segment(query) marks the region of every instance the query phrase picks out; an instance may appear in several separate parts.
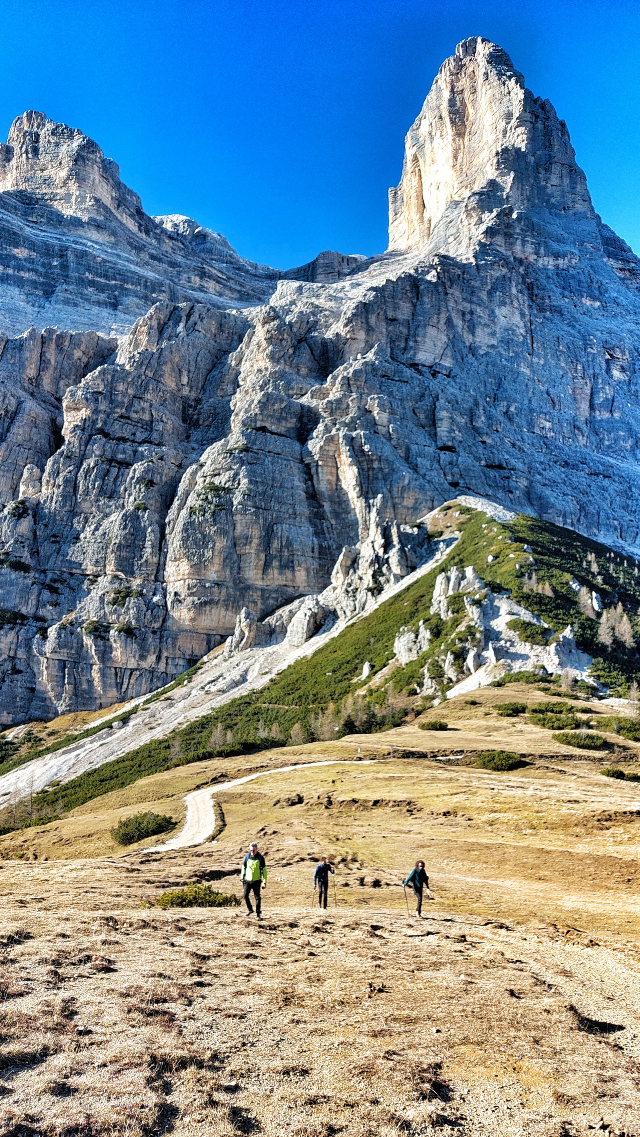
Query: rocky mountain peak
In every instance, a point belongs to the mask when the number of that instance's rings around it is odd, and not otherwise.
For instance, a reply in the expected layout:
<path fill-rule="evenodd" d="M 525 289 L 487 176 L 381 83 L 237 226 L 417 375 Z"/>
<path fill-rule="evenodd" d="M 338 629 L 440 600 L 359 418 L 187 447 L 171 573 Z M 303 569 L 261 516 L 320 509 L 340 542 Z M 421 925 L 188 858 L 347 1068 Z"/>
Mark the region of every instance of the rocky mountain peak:
<path fill-rule="evenodd" d="M 0 146 L 0 191 L 26 191 L 66 215 L 73 215 L 85 221 L 108 214 L 116 215 L 119 220 L 137 232 L 142 228 L 141 220 L 144 216 L 140 197 L 121 182 L 117 163 L 106 158 L 98 145 L 79 130 L 51 120 L 42 112 L 30 110 L 14 120 L 9 133 L 7 144 Z"/>
<path fill-rule="evenodd" d="M 473 248 L 487 227 L 494 226 L 502 211 L 547 210 L 568 212 L 582 220 L 595 218 L 584 175 L 578 166 L 565 123 L 559 120 L 551 103 L 534 96 L 504 50 L 484 38 L 474 37 L 460 43 L 439 70 L 421 112 L 406 136 L 403 172 L 399 187 L 390 190 L 389 250 L 426 249 L 460 255 Z"/>

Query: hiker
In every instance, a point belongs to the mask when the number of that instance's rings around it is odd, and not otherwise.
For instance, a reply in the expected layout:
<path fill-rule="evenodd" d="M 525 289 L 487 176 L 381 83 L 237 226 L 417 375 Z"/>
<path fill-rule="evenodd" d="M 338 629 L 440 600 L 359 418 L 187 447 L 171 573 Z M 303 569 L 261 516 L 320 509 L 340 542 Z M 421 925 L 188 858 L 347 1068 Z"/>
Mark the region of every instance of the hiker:
<path fill-rule="evenodd" d="M 421 917 L 421 912 L 423 897 L 423 887 L 426 886 L 428 894 L 430 892 L 429 885 L 429 879 L 425 870 L 425 865 L 423 861 L 419 860 L 412 871 L 403 883 L 405 885 L 411 884 L 413 888 L 417 901 L 416 912 L 417 916 Z"/>
<path fill-rule="evenodd" d="M 261 888 L 266 889 L 267 871 L 264 857 L 258 850 L 257 843 L 252 842 L 241 869 L 241 880 L 243 884 L 243 893 L 248 912 L 248 914 L 253 914 L 253 908 L 251 902 L 251 892 L 255 898 L 255 910 L 257 918 L 261 919 Z"/>
<path fill-rule="evenodd" d="M 328 862 L 326 857 L 323 856 L 316 867 L 314 875 L 314 891 L 318 885 L 318 893 L 319 897 L 318 904 L 319 907 L 327 908 L 328 886 L 328 876 L 330 872 L 334 876 L 334 870 Z"/>

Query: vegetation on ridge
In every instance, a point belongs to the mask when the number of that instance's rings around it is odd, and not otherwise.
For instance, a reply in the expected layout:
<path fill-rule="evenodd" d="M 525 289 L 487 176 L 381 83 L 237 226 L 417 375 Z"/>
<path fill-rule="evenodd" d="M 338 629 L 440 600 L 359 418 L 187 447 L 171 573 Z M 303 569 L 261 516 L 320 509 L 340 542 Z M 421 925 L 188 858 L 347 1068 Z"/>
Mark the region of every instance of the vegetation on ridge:
<path fill-rule="evenodd" d="M 627 694 L 632 683 L 640 680 L 640 658 L 635 644 L 640 632 L 640 564 L 585 537 L 523 514 L 504 524 L 454 502 L 438 513 L 440 532 L 461 535 L 442 562 L 375 610 L 352 623 L 310 657 L 298 661 L 270 681 L 263 690 L 238 697 L 161 740 L 150 742 L 61 786 L 52 787 L 35 796 L 35 815 L 52 816 L 161 770 L 214 756 L 251 752 L 290 743 L 337 738 L 350 733 L 370 733 L 398 725 L 409 712 L 425 705 L 415 703 L 426 671 L 444 694 L 451 683 L 445 674 L 445 663 L 461 673 L 467 655 L 478 639 L 478 631 L 468 619 L 463 595 L 448 596 L 446 618 L 430 612 L 434 585 L 438 573 L 474 566 L 490 591 L 507 593 L 547 624 L 546 639 L 571 626 L 579 647 L 593 656 L 593 674 L 616 694 Z M 574 730 L 588 726 L 571 705 L 560 701 L 533 709 L 531 722 L 553 730 Z M 381 676 L 395 656 L 394 641 L 400 629 L 417 633 L 420 627 L 429 633 L 428 649 L 418 658 Z M 496 681 L 499 686 L 515 680 L 541 684 L 541 672 L 519 672 Z M 191 677 L 196 668 L 145 701 L 152 702 Z M 369 663 L 369 677 L 361 679 L 364 663 Z M 527 631 L 540 626 L 523 620 Z"/>

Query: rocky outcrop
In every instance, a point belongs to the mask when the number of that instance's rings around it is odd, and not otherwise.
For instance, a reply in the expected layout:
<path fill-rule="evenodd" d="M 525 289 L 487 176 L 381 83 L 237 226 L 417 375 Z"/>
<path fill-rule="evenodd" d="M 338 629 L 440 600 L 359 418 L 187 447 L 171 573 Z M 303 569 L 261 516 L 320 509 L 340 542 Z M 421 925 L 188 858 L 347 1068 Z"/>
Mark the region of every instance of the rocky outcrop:
<path fill-rule="evenodd" d="M 161 685 L 229 635 L 235 652 L 256 637 L 306 637 L 334 612 L 343 619 L 367 609 L 383 589 L 400 581 L 433 552 L 423 516 L 453 495 L 481 495 L 508 511 L 523 510 L 594 536 L 614 547 L 640 547 L 638 480 L 640 332 L 639 261 L 596 217 L 564 126 L 548 103 L 533 98 L 503 52 L 483 40 L 468 40 L 443 67 L 408 139 L 403 182 L 394 200 L 390 252 L 370 261 L 324 254 L 297 279 L 276 279 L 250 267 L 220 237 L 181 217 L 145 218 L 128 191 L 119 202 L 117 171 L 85 137 L 37 117 L 21 119 L 2 155 L 5 205 L 53 211 L 69 265 L 71 235 L 108 233 L 116 260 L 124 246 L 135 274 L 168 263 L 169 250 L 178 257 L 172 287 L 180 297 L 187 265 L 194 295 L 193 258 L 224 276 L 226 293 L 211 291 L 204 302 L 170 296 L 157 303 L 118 341 L 89 332 L 32 331 L 2 342 L 0 397 L 3 401 L 0 537 L 2 672 L 0 715 L 7 722 L 129 698 Z M 229 288 L 240 275 L 258 290 L 232 309 Z M 26 304 L 39 294 L 28 273 L 21 285 Z M 268 282 L 269 303 L 257 303 L 260 282 Z M 91 275 L 84 261 L 72 290 Z M 436 602 L 445 609 L 452 581 Z M 145 306 L 154 296 L 132 291 Z"/>

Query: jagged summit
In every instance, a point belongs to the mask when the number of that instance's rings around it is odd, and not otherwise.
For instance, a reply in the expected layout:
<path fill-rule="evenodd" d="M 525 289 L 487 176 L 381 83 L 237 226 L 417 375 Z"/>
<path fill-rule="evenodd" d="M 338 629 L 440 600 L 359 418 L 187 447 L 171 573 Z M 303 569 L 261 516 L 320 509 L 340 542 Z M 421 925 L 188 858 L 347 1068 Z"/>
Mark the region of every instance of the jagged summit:
<path fill-rule="evenodd" d="M 525 86 L 523 76 L 515 70 L 509 57 L 500 47 L 478 36 L 463 41 L 441 67 L 419 115 L 406 136 L 404 165 L 400 186 L 390 190 L 389 249 L 423 248 L 433 250 L 461 251 L 466 239 L 495 222 L 501 210 L 562 210 L 582 219 L 596 221 L 583 171 L 578 167 L 565 123 L 558 118 L 551 102 L 535 97 Z"/>
<path fill-rule="evenodd" d="M 49 205 L 64 214 L 87 220 L 114 215 L 134 232 L 145 234 L 145 215 L 139 196 L 121 181 L 117 163 L 105 157 L 99 146 L 79 130 L 53 121 L 41 112 L 29 110 L 13 121 L 6 145 L 0 145 L 0 191 L 23 191 L 45 199 Z"/>
<path fill-rule="evenodd" d="M 269 301 L 280 279 L 315 281 L 339 280 L 366 259 L 325 252 L 308 264 L 284 272 L 241 257 L 223 236 L 180 214 L 153 217 L 146 214 L 138 195 L 121 181 L 118 164 L 105 156 L 99 145 L 81 131 L 51 120 L 42 112 L 30 110 L 14 120 L 6 144 L 0 144 L 0 332 L 18 334 L 31 326 L 57 325 L 68 330 L 123 334 L 157 302 L 193 300 L 223 308 L 249 306 Z"/>

